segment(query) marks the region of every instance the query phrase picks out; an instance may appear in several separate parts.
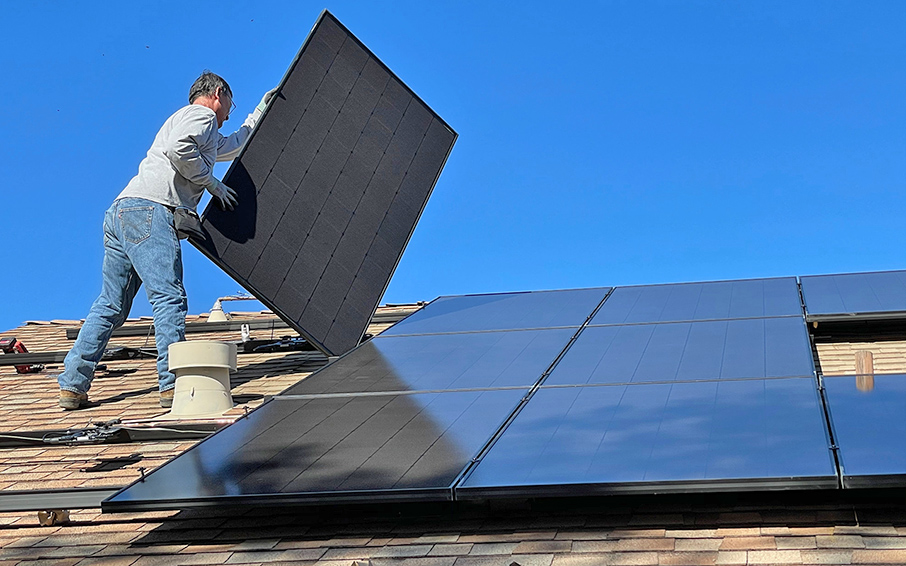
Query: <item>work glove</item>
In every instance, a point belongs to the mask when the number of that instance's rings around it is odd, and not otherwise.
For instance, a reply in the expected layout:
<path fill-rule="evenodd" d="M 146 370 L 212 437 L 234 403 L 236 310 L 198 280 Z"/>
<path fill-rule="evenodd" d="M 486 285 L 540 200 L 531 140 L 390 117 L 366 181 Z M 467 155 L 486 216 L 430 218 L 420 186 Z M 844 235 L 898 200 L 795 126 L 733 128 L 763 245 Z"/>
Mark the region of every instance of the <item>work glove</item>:
<path fill-rule="evenodd" d="M 275 87 L 266 93 L 257 107 L 257 109 L 263 113 L 269 103 L 276 93 L 279 87 Z"/>
<path fill-rule="evenodd" d="M 212 196 L 218 200 L 220 205 L 223 210 L 231 211 L 238 203 L 237 193 L 231 188 L 226 185 L 220 180 L 214 179 L 213 184 L 205 188 Z"/>

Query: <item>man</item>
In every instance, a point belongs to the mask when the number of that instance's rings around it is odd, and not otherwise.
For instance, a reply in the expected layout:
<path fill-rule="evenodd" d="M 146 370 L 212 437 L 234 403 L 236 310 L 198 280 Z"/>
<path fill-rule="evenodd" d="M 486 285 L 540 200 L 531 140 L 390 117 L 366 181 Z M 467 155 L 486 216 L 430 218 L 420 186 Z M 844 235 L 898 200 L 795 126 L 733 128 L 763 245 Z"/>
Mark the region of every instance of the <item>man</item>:
<path fill-rule="evenodd" d="M 233 106 L 231 89 L 224 79 L 206 70 L 194 83 L 189 92 L 189 105 L 178 110 L 164 123 L 139 167 L 139 171 L 106 212 L 104 223 L 104 251 L 101 293 L 92 306 L 72 349 L 65 358 L 65 371 L 58 376 L 61 408 L 72 410 L 86 406 L 93 375 L 114 329 L 122 325 L 129 314 L 134 296 L 143 282 L 153 310 L 161 407 L 171 407 L 176 376 L 168 368 L 168 346 L 174 342 L 184 340 L 187 299 L 182 280 L 183 270 L 180 245 L 173 214 L 179 208 L 195 210 L 204 190 L 209 191 L 224 209 L 232 210 L 237 204 L 236 193 L 213 176 L 214 161 L 231 161 L 240 151 L 276 89 L 267 93 L 255 110 L 235 133 L 225 137 L 217 131 L 228 119 Z"/>

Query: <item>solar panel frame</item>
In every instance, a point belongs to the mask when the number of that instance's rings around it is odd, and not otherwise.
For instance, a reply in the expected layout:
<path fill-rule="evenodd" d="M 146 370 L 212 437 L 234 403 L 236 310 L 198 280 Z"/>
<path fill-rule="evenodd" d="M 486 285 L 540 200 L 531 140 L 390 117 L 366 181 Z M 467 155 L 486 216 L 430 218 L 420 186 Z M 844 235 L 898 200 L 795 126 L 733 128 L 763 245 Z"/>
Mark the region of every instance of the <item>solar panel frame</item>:
<path fill-rule="evenodd" d="M 458 134 L 327 10 L 322 12 L 280 83 L 279 90 L 223 180 L 239 192 L 240 206 L 232 213 L 226 213 L 211 203 L 201 217 L 209 239 L 190 242 L 307 340 L 327 355 L 338 355 L 352 349 L 361 340 L 455 144 Z M 289 87 L 311 96 L 304 119 L 291 123 L 275 118 L 287 110 L 280 96 Z M 369 111 L 358 97 L 379 98 L 358 139 L 343 135 L 357 130 L 340 125 L 335 136 L 324 133 L 333 122 L 361 118 Z M 258 191 L 252 178 L 266 179 L 268 194 L 276 190 L 274 210 L 284 210 L 280 220 L 258 214 Z M 281 163 L 307 168 L 298 190 L 284 182 L 293 172 L 281 173 Z M 304 56 L 307 66 L 321 69 L 321 81 L 316 73 L 296 72 Z M 422 123 L 426 142 L 412 147 L 410 133 L 415 136 Z M 407 175 L 396 162 L 412 152 Z M 392 196 L 370 187 L 391 187 L 398 183 Z M 365 196 L 358 202 L 351 187 L 361 186 Z M 225 220 L 228 214 L 244 214 L 240 222 Z M 331 106 L 351 101 L 340 113 Z M 376 168 L 365 186 L 368 166 Z M 239 226 L 242 222 L 255 224 L 255 229 Z M 345 64 L 331 65 L 332 56 Z M 312 207 L 309 198 L 322 199 Z M 293 222 L 281 221 L 290 213 Z M 352 76 L 360 66 L 360 76 Z"/>

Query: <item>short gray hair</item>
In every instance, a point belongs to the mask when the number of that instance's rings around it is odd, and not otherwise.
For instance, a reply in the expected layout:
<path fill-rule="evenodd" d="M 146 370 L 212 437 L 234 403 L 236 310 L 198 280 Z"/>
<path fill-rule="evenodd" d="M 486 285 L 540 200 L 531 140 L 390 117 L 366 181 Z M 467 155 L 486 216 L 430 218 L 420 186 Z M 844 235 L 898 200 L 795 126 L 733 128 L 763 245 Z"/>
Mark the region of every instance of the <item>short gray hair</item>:
<path fill-rule="evenodd" d="M 232 93 L 230 87 L 224 79 L 216 74 L 208 70 L 204 70 L 202 74 L 198 77 L 191 87 L 189 93 L 189 104 L 194 103 L 197 98 L 207 96 L 213 96 L 217 94 L 218 90 L 225 93 L 232 99 Z"/>

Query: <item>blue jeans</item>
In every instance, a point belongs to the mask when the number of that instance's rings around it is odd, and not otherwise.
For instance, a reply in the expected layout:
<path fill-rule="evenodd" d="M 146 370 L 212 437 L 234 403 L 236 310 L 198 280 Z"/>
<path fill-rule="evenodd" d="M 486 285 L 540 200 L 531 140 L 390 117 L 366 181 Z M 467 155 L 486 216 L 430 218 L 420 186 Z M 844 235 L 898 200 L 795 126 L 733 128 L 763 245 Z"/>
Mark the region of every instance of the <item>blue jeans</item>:
<path fill-rule="evenodd" d="M 171 343 L 184 340 L 187 299 L 182 280 L 183 270 L 180 244 L 174 226 L 173 214 L 163 205 L 139 198 L 124 198 L 114 202 L 106 213 L 104 223 L 104 255 L 102 271 L 102 290 L 89 312 L 72 349 L 65 358 L 65 371 L 57 377 L 61 389 L 77 393 L 87 393 L 91 385 L 96 365 L 100 361 L 113 331 L 124 323 L 130 311 L 134 298 L 143 282 L 153 310 L 160 392 L 172 389 L 175 384 L 175 376 L 168 368 L 168 348 Z"/>

